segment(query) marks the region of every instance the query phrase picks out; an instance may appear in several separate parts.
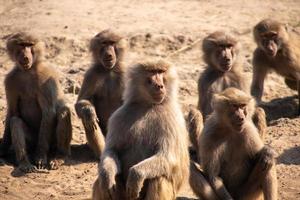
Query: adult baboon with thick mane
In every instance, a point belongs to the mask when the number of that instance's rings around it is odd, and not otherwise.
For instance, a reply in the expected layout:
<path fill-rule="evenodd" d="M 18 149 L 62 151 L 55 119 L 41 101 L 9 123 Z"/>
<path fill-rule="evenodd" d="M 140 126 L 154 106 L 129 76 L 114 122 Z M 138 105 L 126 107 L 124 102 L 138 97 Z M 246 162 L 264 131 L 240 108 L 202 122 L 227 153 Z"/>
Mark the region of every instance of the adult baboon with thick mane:
<path fill-rule="evenodd" d="M 106 146 L 99 165 L 99 176 L 94 185 L 93 190 L 93 199 L 160 199 L 164 200 L 169 199 L 175 199 L 178 192 L 185 180 L 189 178 L 189 169 L 190 163 L 188 149 L 188 136 L 185 125 L 185 121 L 177 99 L 177 76 L 173 67 L 164 61 L 159 61 L 155 62 L 144 62 L 137 64 L 129 70 L 127 80 L 128 81 L 124 95 L 124 103 L 112 116 L 109 121 L 108 129 L 108 133 L 106 137 Z M 195 174 L 192 180 L 200 187 L 196 189 L 201 191 L 203 176 L 194 169 Z"/>

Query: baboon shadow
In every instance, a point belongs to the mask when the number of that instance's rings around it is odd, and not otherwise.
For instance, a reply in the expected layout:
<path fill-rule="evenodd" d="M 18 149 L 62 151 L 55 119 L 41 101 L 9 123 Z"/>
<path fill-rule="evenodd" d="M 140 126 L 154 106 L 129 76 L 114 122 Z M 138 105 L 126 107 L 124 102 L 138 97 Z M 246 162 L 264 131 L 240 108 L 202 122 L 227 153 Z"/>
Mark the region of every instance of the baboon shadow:
<path fill-rule="evenodd" d="M 64 165 L 68 166 L 75 165 L 83 163 L 97 162 L 99 161 L 94 155 L 91 149 L 89 148 L 87 144 L 73 144 L 75 145 L 71 145 L 71 156 L 69 156 L 66 160 Z M 17 165 L 16 158 L 15 154 L 13 150 L 9 150 L 9 152 L 5 155 L 0 157 L 0 167 L 3 166 L 7 165 L 9 166 L 13 166 L 14 168 L 11 173 L 11 176 L 16 177 L 20 177 L 25 175 L 27 174 L 23 172 L 18 169 Z M 39 170 L 34 173 L 50 173 L 50 171 L 46 169 L 45 170 L 43 169 L 44 170 Z M 31 155 L 30 158 L 31 162 L 33 162 L 33 159 Z M 1 138 L 0 141 L 1 143 Z"/>
<path fill-rule="evenodd" d="M 68 165 L 77 165 L 77 164 L 93 162 L 97 162 L 100 160 L 95 157 L 93 152 L 89 147 L 87 144 L 74 144 L 72 145 L 71 146 L 71 156 L 67 159 L 65 164 Z"/>
<path fill-rule="evenodd" d="M 293 147 L 289 149 L 285 150 L 284 151 L 278 158 L 277 161 L 279 163 L 290 165 L 292 164 L 296 165 L 300 165 L 300 146 L 295 146 L 297 147 Z"/>
<path fill-rule="evenodd" d="M 291 118 L 289 119 L 297 118 L 298 116 L 298 96 L 297 95 L 293 96 L 292 96 L 274 99 L 268 102 L 265 102 L 259 106 L 265 110 L 266 115 L 266 119 L 268 123 L 268 124 L 272 121 L 282 118 Z"/>

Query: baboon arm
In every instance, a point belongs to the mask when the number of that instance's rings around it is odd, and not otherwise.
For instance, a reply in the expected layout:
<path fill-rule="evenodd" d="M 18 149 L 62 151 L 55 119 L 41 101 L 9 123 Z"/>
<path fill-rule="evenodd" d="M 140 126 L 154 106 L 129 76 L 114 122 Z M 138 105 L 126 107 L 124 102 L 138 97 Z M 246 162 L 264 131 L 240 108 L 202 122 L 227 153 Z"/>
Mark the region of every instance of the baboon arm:
<path fill-rule="evenodd" d="M 99 82 L 99 77 L 97 77 L 94 73 L 93 75 L 93 70 L 90 69 L 85 76 L 79 93 L 78 96 L 77 102 L 81 100 L 91 100 L 91 99 L 95 93 L 100 81 Z"/>
<path fill-rule="evenodd" d="M 208 88 L 200 90 L 198 102 L 198 108 L 202 114 L 204 119 L 205 119 L 207 115 L 208 115 L 211 108 L 211 105 L 209 105 L 211 102 L 210 98 L 209 100 L 210 91 L 207 91 L 210 88 Z M 200 92 L 202 91 L 206 91 L 208 92 Z"/>
<path fill-rule="evenodd" d="M 97 77 L 91 73 L 91 69 L 89 70 L 85 76 L 81 89 L 78 96 L 77 102 L 75 105 L 75 109 L 77 114 L 80 118 L 84 117 L 82 115 L 82 111 L 84 107 L 89 106 L 94 107 L 93 104 L 92 99 L 96 92 L 96 90 L 99 80 L 95 79 Z"/>
<path fill-rule="evenodd" d="M 265 179 L 266 175 L 269 172 L 265 171 L 262 171 L 260 166 L 258 165 L 256 165 L 253 169 L 248 178 L 246 182 L 242 185 L 239 193 L 244 196 L 245 195 L 249 194 L 256 191 L 262 184 L 264 179 Z"/>
<path fill-rule="evenodd" d="M 260 102 L 263 94 L 264 85 L 264 81 L 268 72 L 268 68 L 266 64 L 261 62 L 259 59 L 264 59 L 259 57 L 258 53 L 256 53 L 254 54 L 253 63 L 253 77 L 251 87 L 251 95 L 255 97 L 257 102 Z"/>
<path fill-rule="evenodd" d="M 224 199 L 229 200 L 233 200 L 232 196 L 230 194 L 226 188 L 221 178 L 216 176 L 209 176 L 209 178 L 208 178 L 211 185 L 218 196 L 220 198 L 226 200 Z"/>
<path fill-rule="evenodd" d="M 50 139 L 52 134 L 54 134 L 55 119 L 56 113 L 56 106 L 58 90 L 58 85 L 57 81 L 53 78 L 49 78 L 46 82 L 41 85 L 39 94 L 38 95 L 38 102 L 40 107 L 42 111 L 42 117 L 41 122 L 38 139 L 38 143 L 37 147 L 38 155 L 46 155 L 48 151 Z"/>
<path fill-rule="evenodd" d="M 137 164 L 132 167 L 134 170 L 144 178 L 147 179 L 155 178 L 157 177 L 164 176 L 169 177 L 171 172 L 170 160 L 169 162 L 163 155 L 157 154 L 156 155 L 144 160 Z"/>

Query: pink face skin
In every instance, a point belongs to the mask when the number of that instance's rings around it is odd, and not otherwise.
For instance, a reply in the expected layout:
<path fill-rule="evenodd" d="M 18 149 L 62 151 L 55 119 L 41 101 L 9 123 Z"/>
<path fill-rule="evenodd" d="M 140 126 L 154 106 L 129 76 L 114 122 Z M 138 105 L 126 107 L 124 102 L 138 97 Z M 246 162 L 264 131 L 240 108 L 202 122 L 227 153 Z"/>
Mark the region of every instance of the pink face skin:
<path fill-rule="evenodd" d="M 277 54 L 279 45 L 278 34 L 274 32 L 269 32 L 262 35 L 261 36 L 261 44 L 263 49 L 265 53 L 271 57 L 275 57 Z"/>
<path fill-rule="evenodd" d="M 240 131 L 242 130 L 248 113 L 247 112 L 247 108 L 246 104 L 231 104 L 229 110 L 229 117 L 232 126 L 235 130 Z"/>
<path fill-rule="evenodd" d="M 107 69 L 111 69 L 115 66 L 117 59 L 117 57 L 114 44 L 115 43 L 109 42 L 101 44 L 104 46 L 100 49 L 100 51 L 99 60 L 102 65 Z"/>
<path fill-rule="evenodd" d="M 15 56 L 16 62 L 19 67 L 24 70 L 27 70 L 31 68 L 33 64 L 34 60 L 33 50 L 32 46 L 33 46 L 32 44 L 28 44 L 24 43 L 19 45 L 16 51 L 16 55 Z"/>
<path fill-rule="evenodd" d="M 164 74 L 162 73 L 153 72 L 155 73 L 150 73 L 145 84 L 146 84 L 147 90 L 149 95 L 152 99 L 153 103 L 158 104 L 162 103 L 165 98 L 166 94 L 166 90 L 164 80 Z"/>
<path fill-rule="evenodd" d="M 234 57 L 233 52 L 233 48 L 234 48 L 232 44 L 225 44 L 223 45 L 218 45 L 218 47 L 215 53 L 216 59 L 215 59 L 217 63 L 216 64 L 219 70 L 223 72 L 226 72 L 231 70 L 233 63 L 233 59 Z"/>

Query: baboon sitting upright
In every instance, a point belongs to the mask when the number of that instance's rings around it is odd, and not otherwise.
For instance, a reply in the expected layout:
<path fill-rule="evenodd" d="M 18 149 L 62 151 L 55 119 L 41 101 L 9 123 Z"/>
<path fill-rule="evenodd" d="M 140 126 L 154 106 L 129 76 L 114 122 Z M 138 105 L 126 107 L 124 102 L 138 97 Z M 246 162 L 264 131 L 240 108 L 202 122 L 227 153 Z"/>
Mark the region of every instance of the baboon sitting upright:
<path fill-rule="evenodd" d="M 64 157 L 70 153 L 70 144 L 72 136 L 72 131 L 70 110 L 66 105 L 63 98 L 63 93 L 57 77 L 57 73 L 42 60 L 42 46 L 40 41 L 32 35 L 23 32 L 15 34 L 8 39 L 7 44 L 7 50 L 10 57 L 15 63 L 15 67 L 8 74 L 5 79 L 5 87 L 7 102 L 7 113 L 4 134 L 0 148 L 0 155 L 6 154 L 12 144 L 18 164 L 19 169 L 25 172 L 31 172 L 36 171 L 36 167 L 31 163 L 29 155 L 33 156 L 35 165 L 39 168 L 43 168 L 49 166 L 50 169 L 56 169 L 63 161 Z"/>
<path fill-rule="evenodd" d="M 124 74 L 125 70 L 123 60 L 123 55 L 125 50 L 126 44 L 124 39 L 110 30 L 104 30 L 96 35 L 90 42 L 90 50 L 92 53 L 94 62 L 90 69 L 86 72 L 75 108 L 78 115 L 82 120 L 89 145 L 94 152 L 97 158 L 99 158 L 104 148 L 105 142 L 105 137 L 107 130 L 107 126 L 108 120 L 111 115 L 122 103 L 122 95 L 124 88 Z"/>

